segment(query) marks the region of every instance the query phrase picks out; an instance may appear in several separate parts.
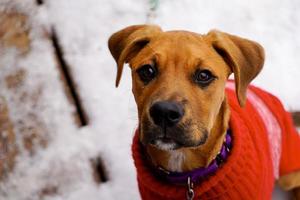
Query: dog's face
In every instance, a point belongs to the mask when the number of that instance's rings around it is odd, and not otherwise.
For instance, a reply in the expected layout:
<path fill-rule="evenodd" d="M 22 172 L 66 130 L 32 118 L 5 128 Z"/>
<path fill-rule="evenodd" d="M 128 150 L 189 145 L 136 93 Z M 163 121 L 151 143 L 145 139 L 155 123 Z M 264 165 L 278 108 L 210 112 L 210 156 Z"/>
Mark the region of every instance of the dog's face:
<path fill-rule="evenodd" d="M 231 71 L 221 57 L 215 52 L 213 48 L 209 47 L 201 37 L 187 32 L 167 32 L 150 41 L 131 61 L 130 64 L 132 70 L 133 90 L 134 96 L 137 103 L 140 126 L 140 139 L 145 144 L 149 143 L 163 149 L 172 149 L 182 147 L 186 147 L 197 146 L 205 142 L 209 134 L 222 102 L 224 98 L 224 92 L 225 82 Z"/>
<path fill-rule="evenodd" d="M 169 150 L 185 147 L 194 147 L 203 144 L 209 136 L 225 97 L 225 84 L 229 75 L 234 71 L 237 87 L 237 93 L 240 103 L 244 105 L 246 87 L 261 69 L 263 61 L 263 51 L 257 43 L 219 32 L 215 31 L 207 35 L 201 35 L 183 31 L 163 32 L 156 26 L 134 26 L 120 31 L 112 36 L 109 42 L 110 49 L 119 66 L 117 84 L 120 78 L 124 62 L 128 62 L 132 70 L 132 82 L 133 92 L 138 108 L 140 139 L 144 145 L 152 145 L 160 149 Z"/>

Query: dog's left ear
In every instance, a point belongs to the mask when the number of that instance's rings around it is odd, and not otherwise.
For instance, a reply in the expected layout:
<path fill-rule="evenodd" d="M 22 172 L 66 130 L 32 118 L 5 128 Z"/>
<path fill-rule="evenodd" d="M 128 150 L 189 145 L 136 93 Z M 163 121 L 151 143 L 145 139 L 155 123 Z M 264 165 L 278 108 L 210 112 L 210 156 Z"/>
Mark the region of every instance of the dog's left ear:
<path fill-rule="evenodd" d="M 123 29 L 113 34 L 109 39 L 108 43 L 109 49 L 112 55 L 117 63 L 117 68 L 116 87 L 118 87 L 121 77 L 123 69 L 123 65 L 128 62 L 142 49 L 148 44 L 153 37 L 162 31 L 159 26 L 153 25 L 134 25 Z"/>
<path fill-rule="evenodd" d="M 234 74 L 236 88 L 236 92 L 240 105 L 244 107 L 246 100 L 246 95 L 247 87 L 249 84 L 257 75 L 261 70 L 263 66 L 264 60 L 264 51 L 261 45 L 253 41 L 252 41 L 222 32 L 215 30 L 208 33 L 205 37 L 216 51 L 224 60 L 231 69 Z"/>

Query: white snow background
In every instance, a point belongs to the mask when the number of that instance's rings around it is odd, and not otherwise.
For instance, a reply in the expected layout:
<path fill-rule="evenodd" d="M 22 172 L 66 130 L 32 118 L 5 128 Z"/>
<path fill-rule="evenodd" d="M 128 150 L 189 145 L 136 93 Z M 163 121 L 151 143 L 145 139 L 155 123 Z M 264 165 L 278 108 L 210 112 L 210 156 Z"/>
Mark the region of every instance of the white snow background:
<path fill-rule="evenodd" d="M 126 66 L 119 89 L 115 89 L 114 85 L 116 69 L 116 65 L 107 48 L 107 41 L 110 35 L 120 29 L 133 24 L 141 24 L 146 22 L 149 9 L 149 1 L 145 0 L 44 0 L 44 4 L 40 6 L 38 12 L 30 12 L 31 0 L 18 0 L 21 9 L 26 10 L 37 19 L 38 23 L 54 26 L 58 34 L 65 53 L 65 58 L 72 68 L 82 99 L 90 118 L 90 124 L 86 127 L 78 129 L 63 117 L 66 111 L 64 103 L 57 102 L 53 99 L 62 99 L 62 94 L 54 90 L 48 97 L 54 100 L 55 110 L 44 110 L 47 119 L 61 124 L 60 128 L 54 130 L 51 134 L 53 139 L 47 148 L 32 157 L 21 154 L 18 158 L 17 166 L 6 183 L 1 183 L 0 190 L 0 200 L 30 200 L 39 198 L 37 192 L 42 186 L 55 185 L 59 188 L 57 195 L 45 197 L 49 200 L 103 200 L 118 199 L 131 200 L 140 198 L 138 192 L 134 168 L 130 149 L 133 133 L 137 123 L 137 115 L 134 100 L 131 93 L 130 70 Z M 205 33 L 216 28 L 220 30 L 245 37 L 257 41 L 265 47 L 266 55 L 265 67 L 254 83 L 280 97 L 288 110 L 300 110 L 300 57 L 298 51 L 300 47 L 300 2 L 296 0 L 256 0 L 248 1 L 232 0 L 228 1 L 220 0 L 160 0 L 155 16 L 151 22 L 161 25 L 164 30 L 183 29 L 201 33 Z M 108 171 L 109 182 L 98 185 L 94 182 L 89 164 L 89 159 L 99 154 L 100 154 Z M 282 200 L 288 197 L 277 189 L 272 199 Z M 39 54 L 44 45 L 39 43 L 34 46 L 36 54 Z M 46 79 L 59 75 L 49 69 L 49 76 L 39 76 Z M 57 119 L 51 119 L 52 112 L 61 113 L 61 117 Z M 36 67 L 34 76 L 43 70 L 48 70 Z M 38 61 L 29 61 L 29 63 L 38 66 Z M 42 61 L 49 63 L 45 66 L 51 65 L 51 61 Z"/>

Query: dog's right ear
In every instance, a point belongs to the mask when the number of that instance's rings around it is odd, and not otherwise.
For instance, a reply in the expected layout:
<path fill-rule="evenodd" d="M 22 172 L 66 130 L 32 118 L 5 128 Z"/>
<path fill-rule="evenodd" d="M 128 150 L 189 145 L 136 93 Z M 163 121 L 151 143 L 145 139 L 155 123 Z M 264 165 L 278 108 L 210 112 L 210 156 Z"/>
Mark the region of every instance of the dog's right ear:
<path fill-rule="evenodd" d="M 116 87 L 118 87 L 121 77 L 123 69 L 123 65 L 128 62 L 143 48 L 148 44 L 153 37 L 162 31 L 159 26 L 151 25 L 133 25 L 135 26 L 130 26 L 115 33 L 110 37 L 108 43 L 109 49 L 117 64 L 117 66 Z"/>
<path fill-rule="evenodd" d="M 217 53 L 221 56 L 231 69 L 234 74 L 236 90 L 237 97 L 240 105 L 244 106 L 246 102 L 246 95 L 247 87 L 250 83 L 258 74 L 261 70 L 263 66 L 264 62 L 264 50 L 262 46 L 256 42 L 233 35 L 219 31 L 214 30 L 209 32 L 206 36 L 206 38 L 210 43 Z"/>

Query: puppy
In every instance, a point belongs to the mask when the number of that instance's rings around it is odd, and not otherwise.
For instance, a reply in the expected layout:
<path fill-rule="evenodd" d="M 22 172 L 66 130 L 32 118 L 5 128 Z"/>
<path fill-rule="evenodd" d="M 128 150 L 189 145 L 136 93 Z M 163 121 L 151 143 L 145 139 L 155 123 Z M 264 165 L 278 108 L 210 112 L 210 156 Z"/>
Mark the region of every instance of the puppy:
<path fill-rule="evenodd" d="M 129 63 L 132 73 L 132 89 L 137 105 L 139 125 L 134 138 L 132 148 L 135 165 L 137 169 L 137 178 L 142 199 L 252 199 L 271 199 L 272 192 L 275 180 L 285 189 L 294 191 L 296 199 L 300 199 L 300 137 L 293 125 L 291 118 L 276 97 L 264 91 L 249 84 L 262 69 L 264 61 L 264 50 L 258 43 L 219 31 L 214 30 L 205 35 L 184 31 L 162 31 L 160 27 L 153 25 L 138 25 L 128 27 L 113 34 L 110 38 L 108 43 L 110 51 L 118 66 L 116 81 L 116 87 L 120 81 L 124 64 Z M 235 77 L 234 81 L 228 81 L 228 77 L 233 73 Z"/>

